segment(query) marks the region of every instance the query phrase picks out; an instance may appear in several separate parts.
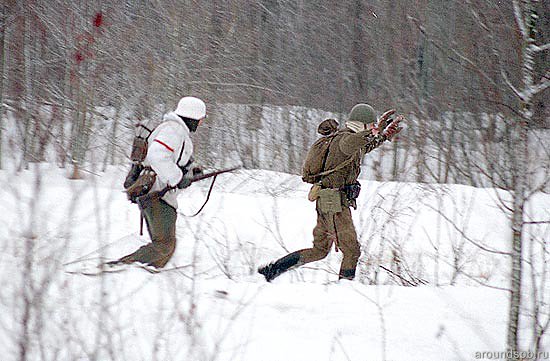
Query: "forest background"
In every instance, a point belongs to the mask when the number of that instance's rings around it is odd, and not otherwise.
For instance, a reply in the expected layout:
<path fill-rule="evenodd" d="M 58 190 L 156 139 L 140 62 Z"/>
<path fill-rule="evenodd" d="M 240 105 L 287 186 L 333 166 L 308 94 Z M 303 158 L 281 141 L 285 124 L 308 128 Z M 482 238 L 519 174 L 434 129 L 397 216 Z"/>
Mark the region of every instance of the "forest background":
<path fill-rule="evenodd" d="M 18 154 L 18 169 L 26 168 L 29 162 L 45 160 L 49 148 L 57 164 L 124 164 L 135 122 L 159 123 L 163 112 L 172 110 L 181 96 L 194 95 L 207 101 L 209 120 L 197 135 L 198 159 L 209 165 L 239 159 L 247 168 L 262 168 L 298 174 L 305 152 L 315 138 L 315 126 L 326 114 L 343 122 L 352 105 L 367 101 L 380 112 L 393 107 L 408 117 L 408 129 L 394 145 L 387 162 L 380 157 L 374 179 L 413 180 L 423 182 L 455 182 L 474 185 L 482 183 L 476 162 L 496 156 L 488 148 L 499 143 L 510 150 L 510 136 L 523 118 L 532 137 L 550 126 L 548 103 L 548 47 L 528 48 L 529 38 L 537 45 L 550 42 L 548 7 L 538 1 L 527 2 L 515 10 L 513 1 L 348 1 L 344 3 L 270 0 L 260 1 L 99 1 L 6 1 L 0 7 L 0 113 L 4 115 L 0 125 L 1 153 Z M 5 116 L 11 114 L 17 123 L 14 134 L 6 134 Z M 518 15 L 529 29 L 524 34 L 518 25 Z M 307 109 L 326 111 L 312 115 Z"/>

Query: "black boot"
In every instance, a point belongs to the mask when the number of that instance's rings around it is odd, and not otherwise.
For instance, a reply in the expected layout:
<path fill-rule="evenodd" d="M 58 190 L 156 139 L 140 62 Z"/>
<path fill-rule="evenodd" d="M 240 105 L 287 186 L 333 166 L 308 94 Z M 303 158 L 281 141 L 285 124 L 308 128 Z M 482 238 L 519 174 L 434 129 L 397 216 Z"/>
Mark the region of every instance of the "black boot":
<path fill-rule="evenodd" d="M 356 270 L 354 269 L 341 269 L 339 273 L 339 279 L 342 279 L 353 280 L 355 276 Z"/>
<path fill-rule="evenodd" d="M 291 268 L 299 265 L 300 254 L 298 251 L 289 254 L 285 256 L 274 262 L 268 264 L 258 269 L 258 273 L 262 274 L 265 278 L 267 282 L 269 282 L 278 276 Z"/>

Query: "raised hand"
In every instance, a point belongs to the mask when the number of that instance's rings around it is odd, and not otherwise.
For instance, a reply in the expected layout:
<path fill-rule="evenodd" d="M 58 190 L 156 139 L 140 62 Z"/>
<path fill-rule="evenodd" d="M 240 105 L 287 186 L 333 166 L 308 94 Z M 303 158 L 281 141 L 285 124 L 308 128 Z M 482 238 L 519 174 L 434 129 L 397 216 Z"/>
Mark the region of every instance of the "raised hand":
<path fill-rule="evenodd" d="M 396 110 L 395 109 L 391 109 L 382 114 L 382 115 L 378 121 L 377 126 L 377 127 L 379 130 L 380 131 L 384 131 L 385 129 L 391 121 L 390 122 L 391 117 L 395 114 Z"/>
<path fill-rule="evenodd" d="M 390 119 L 396 111 L 395 109 L 391 109 L 382 114 L 382 115 L 375 124 L 371 124 L 370 128 L 373 135 L 377 135 L 383 132 L 391 121 Z"/>
<path fill-rule="evenodd" d="M 400 122 L 404 119 L 404 117 L 400 115 L 384 130 L 383 134 L 386 138 L 387 140 L 391 141 L 393 137 L 397 134 L 402 131 L 403 127 L 400 126 Z"/>

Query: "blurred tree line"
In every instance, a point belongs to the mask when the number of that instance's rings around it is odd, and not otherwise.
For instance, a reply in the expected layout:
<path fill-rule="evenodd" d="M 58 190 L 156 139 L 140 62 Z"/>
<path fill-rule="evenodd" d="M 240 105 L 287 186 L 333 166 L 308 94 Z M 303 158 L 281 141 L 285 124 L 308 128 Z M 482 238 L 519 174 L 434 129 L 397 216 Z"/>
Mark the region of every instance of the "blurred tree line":
<path fill-rule="evenodd" d="M 525 75 L 521 50 L 524 43 L 515 20 L 513 1 L 353 0 L 342 2 L 324 1 L 250 0 L 171 0 L 127 1 L 5 0 L 0 7 L 0 107 L 3 147 L 12 142 L 11 152 L 22 152 L 20 167 L 45 158 L 46 149 L 53 146 L 58 164 L 92 162 L 119 163 L 130 146 L 121 138 L 136 120 L 160 119 L 161 112 L 171 110 L 182 95 L 203 97 L 209 106 L 209 120 L 198 135 L 199 156 L 212 162 L 210 148 L 232 147 L 247 167 L 266 168 L 297 173 L 308 145 L 313 141 L 315 134 L 295 142 L 301 128 L 312 128 L 323 119 L 308 119 L 308 115 L 293 114 L 278 125 L 278 131 L 288 134 L 280 144 L 263 143 L 271 150 L 291 154 L 278 164 L 263 165 L 256 137 L 265 135 L 266 107 L 291 105 L 324 110 L 343 120 L 351 107 L 357 102 L 368 102 L 381 112 L 392 107 L 409 116 L 409 129 L 393 147 L 392 155 L 374 162 L 390 164 L 388 174 L 376 174 L 377 178 L 403 179 L 403 173 L 411 173 L 410 159 L 414 159 L 414 180 L 480 184 L 469 154 L 480 150 L 480 143 L 502 142 L 514 121 L 521 117 L 522 101 L 507 83 L 520 84 Z M 542 89 L 532 96 L 528 129 L 550 128 L 547 90 Z M 533 0 L 538 44 L 549 43 L 548 6 Z M 532 73 L 534 80 L 548 83 L 548 50 L 544 49 L 535 54 Z M 6 115 L 11 113 L 17 124 L 14 135 L 4 136 Z M 223 112 L 227 104 L 246 104 L 246 111 L 229 116 Z M 94 135 L 106 140 L 103 159 L 97 159 Z"/>

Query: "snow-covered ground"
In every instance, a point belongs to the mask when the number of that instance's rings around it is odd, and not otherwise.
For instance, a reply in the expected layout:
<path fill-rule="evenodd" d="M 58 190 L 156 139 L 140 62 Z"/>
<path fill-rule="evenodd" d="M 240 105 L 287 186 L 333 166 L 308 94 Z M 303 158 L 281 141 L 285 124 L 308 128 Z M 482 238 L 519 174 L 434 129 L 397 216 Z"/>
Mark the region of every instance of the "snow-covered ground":
<path fill-rule="evenodd" d="M 112 168 L 105 174 L 69 181 L 61 171 L 43 163 L 18 174 L 0 170 L 0 348 L 3 360 L 54 360 L 317 360 L 425 360 L 474 360 L 481 352 L 504 352 L 508 306 L 507 256 L 480 249 L 508 252 L 510 241 L 509 223 L 498 203 L 509 198 L 508 192 L 462 186 L 364 182 L 358 210 L 353 213 L 363 251 L 356 280 L 336 282 L 341 254 L 334 251 L 324 260 L 284 274 L 269 284 L 254 272 L 258 266 L 292 251 L 310 246 L 315 218 L 314 205 L 306 200 L 308 188 L 297 176 L 265 171 L 243 171 L 219 177 L 208 205 L 198 217 L 186 218 L 201 206 L 210 183 L 206 181 L 181 193 L 177 227 L 178 247 L 167 268 L 182 267 L 155 275 L 138 268 L 97 278 L 66 273 L 67 268 L 78 268 L 80 263 L 66 264 L 79 259 L 91 262 L 119 257 L 148 242 L 147 236 L 139 236 L 139 214 L 136 206 L 127 201 L 121 187 L 124 169 Z M 548 219 L 550 214 L 550 194 L 537 194 L 527 208 L 529 220 Z M 529 228 L 533 245 L 548 242 L 549 226 L 535 225 Z M 524 318 L 524 346 L 528 348 L 530 321 Z M 550 352 L 550 337 L 542 340 L 543 351 Z M 541 291 L 549 300 L 550 287 L 543 287 Z M 550 259 L 546 251 L 535 262 Z M 538 277 L 549 269 L 540 267 Z M 527 266 L 525 278 L 530 279 L 530 270 Z"/>

